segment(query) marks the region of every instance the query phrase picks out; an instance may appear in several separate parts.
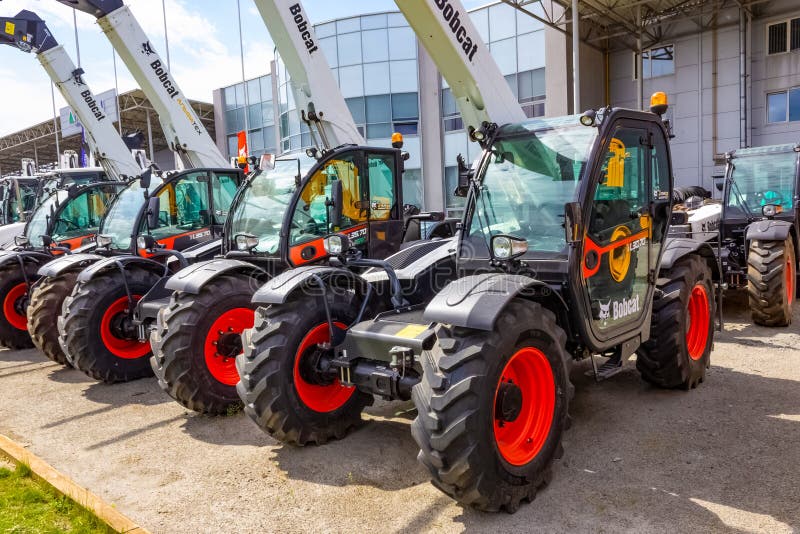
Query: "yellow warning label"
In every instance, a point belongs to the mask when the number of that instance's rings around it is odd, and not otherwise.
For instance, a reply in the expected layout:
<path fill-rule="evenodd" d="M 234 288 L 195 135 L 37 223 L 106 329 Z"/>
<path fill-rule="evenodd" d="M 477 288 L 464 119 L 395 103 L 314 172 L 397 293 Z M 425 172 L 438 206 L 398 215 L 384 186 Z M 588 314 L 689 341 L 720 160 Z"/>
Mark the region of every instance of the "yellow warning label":
<path fill-rule="evenodd" d="M 403 328 L 395 334 L 398 337 L 406 339 L 413 339 L 426 330 L 427 330 L 427 326 L 423 325 L 414 324 L 410 324 Z"/>
<path fill-rule="evenodd" d="M 5 25 L 5 33 L 12 35 L 14 35 L 15 29 L 15 24 L 11 22 L 6 22 Z"/>

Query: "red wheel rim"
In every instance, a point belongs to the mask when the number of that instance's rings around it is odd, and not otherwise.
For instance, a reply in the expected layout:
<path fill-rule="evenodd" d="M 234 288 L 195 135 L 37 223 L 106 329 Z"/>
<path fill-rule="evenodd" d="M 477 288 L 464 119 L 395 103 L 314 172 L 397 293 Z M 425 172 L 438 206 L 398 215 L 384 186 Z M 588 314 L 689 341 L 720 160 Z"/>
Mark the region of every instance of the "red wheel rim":
<path fill-rule="evenodd" d="M 493 426 L 495 441 L 502 457 L 510 464 L 519 466 L 527 464 L 537 456 L 547 441 L 554 420 L 556 396 L 554 376 L 549 362 L 543 352 L 533 347 L 525 347 L 516 352 L 507 362 L 502 372 L 494 395 L 493 412 Z M 522 400 L 519 413 L 513 421 L 507 421 L 500 418 L 496 409 L 501 389 L 508 384 L 514 384 L 519 388 Z"/>
<path fill-rule="evenodd" d="M 115 319 L 121 314 L 127 314 L 129 310 L 128 301 L 128 297 L 125 296 L 118 299 L 111 304 L 104 314 L 101 320 L 100 331 L 102 341 L 106 348 L 114 355 L 123 359 L 135 359 L 140 358 L 150 353 L 150 346 L 149 341 L 144 342 L 140 342 L 136 339 L 132 340 L 119 337 L 114 333 L 112 326 Z M 133 299 L 138 302 L 141 298 L 141 295 L 134 295 Z"/>
<path fill-rule="evenodd" d="M 785 270 L 786 275 L 786 282 L 787 302 L 790 307 L 793 303 L 795 292 L 794 285 L 795 281 L 794 266 L 791 258 L 787 258 Z"/>
<path fill-rule="evenodd" d="M 7 321 L 15 328 L 21 330 L 27 330 L 27 319 L 26 314 L 21 314 L 17 309 L 16 305 L 18 301 L 24 297 L 27 291 L 27 284 L 23 282 L 13 287 L 7 294 L 3 302 L 3 311 Z"/>
<path fill-rule="evenodd" d="M 688 325 L 686 337 L 687 349 L 690 357 L 694 360 L 699 360 L 703 355 L 705 351 L 708 339 L 708 333 L 710 321 L 710 314 L 708 292 L 703 284 L 697 284 L 693 288 L 689 299 L 687 313 L 688 311 L 687 323 Z"/>
<path fill-rule="evenodd" d="M 330 333 L 327 323 L 322 323 L 311 330 L 302 341 L 296 353 L 293 374 L 295 388 L 300 399 L 306 407 L 316 412 L 325 413 L 334 411 L 342 407 L 351 397 L 355 393 L 355 388 L 341 385 L 337 377 L 331 385 L 322 386 L 306 382 L 302 377 L 300 371 L 300 362 L 302 357 L 317 344 L 325 342 L 330 340 Z M 346 328 L 346 324 L 334 323 L 341 328 Z"/>
<path fill-rule="evenodd" d="M 208 370 L 214 379 L 227 386 L 235 386 L 239 380 L 239 376 L 235 363 L 235 357 L 243 351 L 239 350 L 236 355 L 222 349 L 229 341 L 230 336 L 240 336 L 244 329 L 252 328 L 254 323 L 254 310 L 246 308 L 235 308 L 225 312 L 217 318 L 211 326 L 206 337 L 204 348 L 205 362 Z"/>

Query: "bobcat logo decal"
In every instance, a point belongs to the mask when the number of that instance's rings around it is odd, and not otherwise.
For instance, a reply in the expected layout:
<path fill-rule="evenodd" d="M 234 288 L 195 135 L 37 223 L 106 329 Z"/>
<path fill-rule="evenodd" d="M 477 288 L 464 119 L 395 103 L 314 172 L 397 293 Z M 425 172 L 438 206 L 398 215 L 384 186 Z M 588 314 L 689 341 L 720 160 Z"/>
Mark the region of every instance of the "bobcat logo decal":
<path fill-rule="evenodd" d="M 604 303 L 602 301 L 598 301 L 600 309 L 598 319 L 602 320 L 604 325 L 606 324 L 608 319 L 610 319 L 611 315 L 610 311 L 611 303 L 610 299 Z"/>

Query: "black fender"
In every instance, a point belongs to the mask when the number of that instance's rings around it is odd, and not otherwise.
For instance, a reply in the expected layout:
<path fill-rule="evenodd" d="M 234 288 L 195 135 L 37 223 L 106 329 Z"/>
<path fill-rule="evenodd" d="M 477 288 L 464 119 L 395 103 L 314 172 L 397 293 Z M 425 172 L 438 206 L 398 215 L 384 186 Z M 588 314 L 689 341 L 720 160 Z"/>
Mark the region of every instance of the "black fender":
<path fill-rule="evenodd" d="M 541 297 L 550 298 L 555 294 L 547 284 L 527 276 L 502 273 L 485 273 L 461 278 L 450 283 L 432 299 L 425 309 L 423 316 L 424 321 L 441 323 L 481 330 L 492 330 L 496 319 L 509 302 L 520 294 L 526 298 L 541 300 Z M 565 310 L 566 305 L 561 301 Z"/>
<path fill-rule="evenodd" d="M 165 275 L 165 265 L 150 259 L 137 256 L 132 256 L 126 255 L 106 258 L 91 265 L 80 273 L 78 277 L 78 282 L 88 282 L 100 274 L 112 269 L 126 268 L 129 266 L 136 266 L 156 273 L 160 275 Z"/>
<path fill-rule="evenodd" d="M 88 266 L 96 262 L 104 259 L 106 257 L 95 254 L 79 253 L 77 254 L 65 255 L 52 260 L 44 265 L 39 269 L 38 274 L 43 277 L 54 277 L 66 272 L 76 270 L 82 270 Z"/>
<path fill-rule="evenodd" d="M 221 258 L 195 264 L 184 268 L 171 277 L 166 285 L 166 289 L 194 294 L 199 294 L 203 287 L 212 280 L 226 273 L 240 272 L 251 276 L 262 277 L 268 275 L 265 270 L 251 263 L 239 260 Z"/>
<path fill-rule="evenodd" d="M 659 269 L 662 272 L 673 267 L 678 260 L 691 254 L 698 254 L 704 258 L 711 268 L 713 277 L 716 281 L 720 278 L 721 274 L 714 247 L 711 243 L 698 240 L 683 238 L 672 238 L 668 237 L 665 244 Z"/>
<path fill-rule="evenodd" d="M 258 305 L 283 304 L 291 293 L 309 284 L 315 276 L 325 280 L 334 280 L 338 282 L 344 280 L 362 290 L 366 289 L 367 282 L 357 274 L 345 268 L 319 265 L 303 266 L 285 272 L 273 278 L 259 289 L 254 295 L 252 302 Z"/>
<path fill-rule="evenodd" d="M 779 220 L 762 220 L 754 222 L 747 226 L 746 233 L 746 241 L 756 240 L 765 241 L 785 241 L 790 234 L 792 223 L 787 221 Z"/>
<path fill-rule="evenodd" d="M 33 250 L 0 250 L 0 267 L 13 263 L 15 264 L 26 263 L 43 264 L 53 260 L 54 256 L 46 253 Z"/>

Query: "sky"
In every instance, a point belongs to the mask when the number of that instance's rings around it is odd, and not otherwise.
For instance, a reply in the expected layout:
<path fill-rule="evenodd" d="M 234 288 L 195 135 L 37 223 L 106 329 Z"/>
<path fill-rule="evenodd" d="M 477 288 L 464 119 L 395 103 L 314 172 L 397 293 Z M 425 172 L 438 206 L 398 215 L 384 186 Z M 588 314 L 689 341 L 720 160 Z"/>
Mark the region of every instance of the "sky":
<path fill-rule="evenodd" d="M 235 83 L 242 80 L 236 0 L 166 0 L 167 35 L 173 75 L 183 92 L 191 98 L 211 102 L 214 89 Z M 25 9 L 36 12 L 48 25 L 57 40 L 63 44 L 74 61 L 78 63 L 73 20 L 77 21 L 80 64 L 85 72 L 85 79 L 95 94 L 114 88 L 114 60 L 113 49 L 92 16 L 78 11 L 74 19 L 72 9 L 54 0 L 0 0 L 0 16 L 10 17 Z M 0 48 L 0 137 L 54 117 L 50 80 L 36 58 L 7 45 Z M 245 79 L 267 74 L 274 46 L 252 0 L 240 0 L 245 63 Z M 394 0 L 305 0 L 303 4 L 313 23 L 359 14 L 396 10 Z M 166 57 L 165 35 L 161 0 L 126 0 L 161 57 Z M 135 88 L 135 82 L 123 63 L 117 58 L 117 79 L 120 93 Z M 486 4 L 489 0 L 461 0 L 468 9 Z M 66 105 L 56 90 L 56 110 Z"/>

